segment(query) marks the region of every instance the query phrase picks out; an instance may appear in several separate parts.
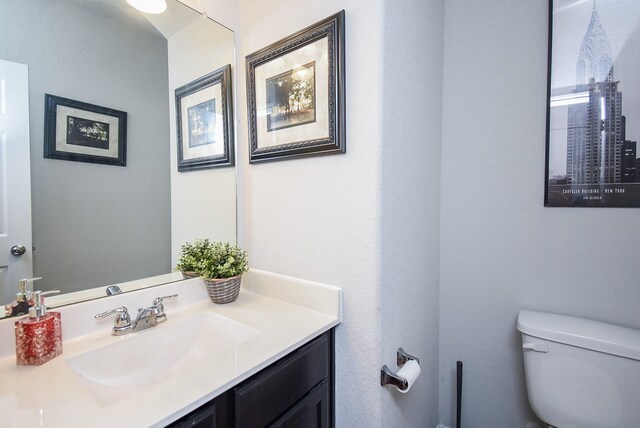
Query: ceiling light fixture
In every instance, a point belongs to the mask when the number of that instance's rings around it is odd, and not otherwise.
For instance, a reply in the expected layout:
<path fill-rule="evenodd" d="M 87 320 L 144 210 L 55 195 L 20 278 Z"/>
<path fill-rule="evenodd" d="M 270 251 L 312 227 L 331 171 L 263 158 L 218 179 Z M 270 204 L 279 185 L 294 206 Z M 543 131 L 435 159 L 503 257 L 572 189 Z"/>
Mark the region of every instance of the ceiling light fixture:
<path fill-rule="evenodd" d="M 162 13 L 167 9 L 167 5 L 165 0 L 126 0 L 129 4 L 138 10 L 144 13 L 153 14 L 158 14 Z"/>

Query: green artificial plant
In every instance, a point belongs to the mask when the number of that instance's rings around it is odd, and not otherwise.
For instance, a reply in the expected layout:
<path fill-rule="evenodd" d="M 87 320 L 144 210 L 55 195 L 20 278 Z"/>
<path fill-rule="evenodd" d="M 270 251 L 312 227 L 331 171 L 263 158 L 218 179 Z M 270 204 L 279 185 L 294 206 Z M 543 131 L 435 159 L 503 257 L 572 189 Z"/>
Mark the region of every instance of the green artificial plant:
<path fill-rule="evenodd" d="M 202 260 L 204 259 L 206 251 L 214 245 L 207 239 L 196 239 L 193 243 L 187 242 L 181 246 L 180 257 L 176 269 L 185 272 L 199 272 L 199 267 Z"/>
<path fill-rule="evenodd" d="M 198 265 L 198 271 L 205 279 L 227 278 L 239 275 L 248 270 L 247 253 L 238 246 L 225 242 L 216 242 L 204 249 L 203 256 Z"/>

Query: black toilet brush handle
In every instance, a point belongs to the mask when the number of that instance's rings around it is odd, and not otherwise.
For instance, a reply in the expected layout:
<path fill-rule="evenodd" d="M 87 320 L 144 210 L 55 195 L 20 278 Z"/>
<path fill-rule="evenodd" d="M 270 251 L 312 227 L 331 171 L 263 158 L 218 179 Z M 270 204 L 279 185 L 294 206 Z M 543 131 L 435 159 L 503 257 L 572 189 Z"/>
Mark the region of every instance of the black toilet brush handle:
<path fill-rule="evenodd" d="M 463 364 L 461 361 L 457 361 L 457 368 L 456 372 L 457 376 L 457 397 L 456 420 L 456 428 L 461 428 L 461 416 L 462 394 L 462 390 L 463 368 Z"/>

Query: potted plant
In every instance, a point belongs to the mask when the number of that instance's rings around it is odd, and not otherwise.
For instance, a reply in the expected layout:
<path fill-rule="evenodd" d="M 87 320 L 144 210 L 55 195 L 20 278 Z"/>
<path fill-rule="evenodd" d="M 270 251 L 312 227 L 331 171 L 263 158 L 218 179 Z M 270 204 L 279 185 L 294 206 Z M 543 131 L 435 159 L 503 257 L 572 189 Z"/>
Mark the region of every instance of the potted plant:
<path fill-rule="evenodd" d="M 181 271 L 184 278 L 186 279 L 200 276 L 199 269 L 199 263 L 203 260 L 205 251 L 213 245 L 208 239 L 196 239 L 193 243 L 187 242 L 181 246 L 180 257 L 176 269 Z"/>
<path fill-rule="evenodd" d="M 242 274 L 248 270 L 247 253 L 238 246 L 225 242 L 216 242 L 204 249 L 202 257 L 198 265 L 198 270 L 202 276 L 205 282 L 209 296 L 214 303 L 229 303 L 235 301 L 239 293 Z"/>

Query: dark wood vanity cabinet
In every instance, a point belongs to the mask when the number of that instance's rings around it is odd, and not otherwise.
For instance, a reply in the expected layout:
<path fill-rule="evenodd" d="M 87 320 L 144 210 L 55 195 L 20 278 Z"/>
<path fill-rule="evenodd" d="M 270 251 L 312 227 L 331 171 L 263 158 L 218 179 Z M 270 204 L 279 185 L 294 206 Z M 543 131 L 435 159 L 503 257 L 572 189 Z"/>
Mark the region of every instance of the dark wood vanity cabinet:
<path fill-rule="evenodd" d="M 249 428 L 272 427 L 287 428 L 291 427 L 308 428 L 331 428 L 334 424 L 334 333 L 331 329 L 322 335 L 289 354 L 245 381 L 170 425 L 170 427 L 181 428 L 191 427 L 198 428 L 210 427 Z"/>

